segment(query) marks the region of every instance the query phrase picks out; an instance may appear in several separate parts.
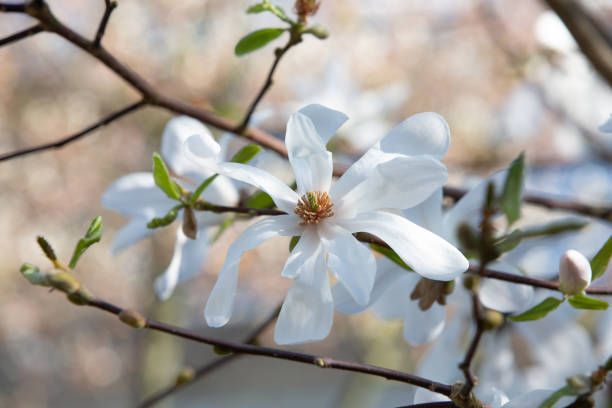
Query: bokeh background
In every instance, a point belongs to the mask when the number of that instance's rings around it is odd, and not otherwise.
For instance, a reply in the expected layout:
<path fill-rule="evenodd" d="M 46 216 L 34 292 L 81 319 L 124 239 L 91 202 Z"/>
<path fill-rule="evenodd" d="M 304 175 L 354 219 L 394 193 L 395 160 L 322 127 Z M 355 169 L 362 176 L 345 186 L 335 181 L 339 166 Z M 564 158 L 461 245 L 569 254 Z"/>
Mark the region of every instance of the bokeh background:
<path fill-rule="evenodd" d="M 323 41 L 309 37 L 283 57 L 272 88 L 258 109 L 272 113 L 261 127 L 282 137 L 288 114 L 309 103 L 323 103 L 351 116 L 333 144 L 339 163 L 349 163 L 395 124 L 416 112 L 435 111 L 443 115 L 451 126 L 452 145 L 445 159 L 452 185 L 469 186 L 494 171 L 505 167 L 523 150 L 529 165 L 527 191 L 599 205 L 612 204 L 612 138 L 598 130 L 612 112 L 612 91 L 585 59 L 560 21 L 540 1 L 367 0 L 325 1 L 312 21 L 327 27 L 331 37 Z M 0 407 L 132 407 L 155 391 L 172 383 L 183 366 L 198 367 L 215 356 L 211 349 L 159 334 L 132 330 L 109 315 L 70 304 L 60 295 L 28 285 L 17 271 L 24 261 L 48 267 L 34 239 L 39 234 L 46 236 L 65 260 L 94 215 L 104 216 L 104 239 L 84 255 L 76 273 L 97 296 L 162 320 L 224 338 L 240 340 L 282 300 L 290 282 L 278 276 L 288 252 L 287 242 L 277 238 L 244 255 L 235 317 L 225 329 L 209 329 L 202 320 L 203 305 L 220 269 L 227 248 L 249 221 L 236 223 L 215 243 L 201 273 L 165 302 L 156 301 L 151 282 L 164 270 L 172 254 L 175 225 L 114 257 L 109 253 L 114 232 L 127 220 L 101 206 L 100 195 L 115 179 L 127 173 L 150 170 L 152 152 L 158 151 L 162 128 L 173 115 L 161 109 L 147 107 L 57 151 L 49 151 L 0 163 Z M 160 89 L 238 121 L 262 84 L 273 58 L 274 44 L 239 59 L 232 49 L 241 37 L 254 29 L 279 25 L 272 16 L 244 14 L 251 0 L 119 1 L 102 43 L 110 52 Z M 139 95 L 100 63 L 57 36 L 44 33 L 0 49 L 0 153 L 48 142 L 77 131 L 137 99 Z M 396 406 L 409 403 L 414 388 L 373 378 L 254 357 L 242 357 L 158 405 L 170 407 Z M 324 341 L 292 349 L 413 371 L 429 346 L 410 347 L 403 341 L 401 322 L 382 321 L 368 313 L 358 316 L 336 316 L 332 334 Z M 516 257 L 533 276 L 554 277 L 559 250 L 576 245 L 592 256 L 611 231 L 611 225 L 601 222 L 589 226 L 584 234 L 570 234 L 562 240 L 538 244 L 532 252 Z M 104 8 L 104 1 L 48 0 L 57 16 L 84 36 L 93 37 Z M 595 315 L 581 319 L 590 348 L 579 353 L 600 353 L 608 333 L 594 328 Z M 34 24 L 24 15 L 0 13 L 0 39 Z M 612 32 L 612 2 L 585 1 L 593 15 Z M 568 214 L 525 208 L 527 220 L 561 217 Z M 272 346 L 271 328 L 260 340 Z M 292 9 L 292 1 L 278 1 L 288 11 Z"/>

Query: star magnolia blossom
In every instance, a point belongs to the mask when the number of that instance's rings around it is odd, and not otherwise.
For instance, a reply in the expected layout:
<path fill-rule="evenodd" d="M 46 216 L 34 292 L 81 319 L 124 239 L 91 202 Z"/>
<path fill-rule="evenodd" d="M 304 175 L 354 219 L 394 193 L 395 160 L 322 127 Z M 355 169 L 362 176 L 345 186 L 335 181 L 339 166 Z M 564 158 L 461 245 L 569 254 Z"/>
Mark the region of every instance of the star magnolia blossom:
<path fill-rule="evenodd" d="M 177 201 L 170 199 L 157 187 L 151 172 L 143 172 L 129 174 L 118 179 L 103 194 L 102 201 L 104 206 L 133 219 L 120 230 L 114 240 L 112 252 L 115 254 L 157 231 L 146 226 L 149 221 L 156 217 L 162 217 L 176 205 Z M 174 253 L 170 263 L 163 274 L 155 280 L 156 295 L 163 300 L 170 297 L 177 283 L 193 276 L 199 271 L 207 255 L 209 238 L 214 234 L 215 228 L 223 219 L 222 215 L 207 212 L 195 214 L 198 228 L 197 239 L 189 239 L 178 227 Z M 192 190 L 213 173 L 203 169 L 185 157 L 183 147 L 185 140 L 194 133 L 207 134 L 208 131 L 200 121 L 184 116 L 170 120 L 164 130 L 161 142 L 161 154 L 164 160 L 176 175 L 182 178 L 176 181 Z M 238 201 L 238 191 L 230 179 L 218 177 L 213 184 L 204 191 L 203 198 L 222 205 L 235 205 Z M 224 153 L 220 147 L 218 154 L 220 160 Z M 182 218 L 182 209 L 178 219 Z"/>
<path fill-rule="evenodd" d="M 447 180 L 446 168 L 439 160 L 448 150 L 450 136 L 446 122 L 437 114 L 425 113 L 412 116 L 397 126 L 362 157 L 332 186 L 332 155 L 325 147 L 332 135 L 347 119 L 346 115 L 319 105 L 310 105 L 289 117 L 285 139 L 289 160 L 296 178 L 297 193 L 268 172 L 246 165 L 216 161 L 218 146 L 208 135 L 193 135 L 185 144 L 188 156 L 207 169 L 256 186 L 270 195 L 277 206 L 288 214 L 264 219 L 247 228 L 228 250 L 225 262 L 205 307 L 205 319 L 213 327 L 223 326 L 229 321 L 237 285 L 239 263 L 242 253 L 277 235 L 301 237 L 284 266 L 281 276 L 295 279 L 283 304 L 275 329 L 275 341 L 280 344 L 297 343 L 318 340 L 326 337 L 331 328 L 334 309 L 328 274 L 328 267 L 358 304 L 368 304 L 376 273 L 376 261 L 368 247 L 356 240 L 351 233 L 364 231 L 374 234 L 391 246 L 406 263 L 422 276 L 440 280 L 450 280 L 467 270 L 468 262 L 458 250 L 436 235 L 385 209 L 401 209 L 416 206 Z"/>
<path fill-rule="evenodd" d="M 405 294 L 417 293 L 415 289 L 420 283 L 421 277 L 407 271 L 388 259 L 378 260 L 379 268 L 369 305 L 358 305 L 348 294 L 343 286 L 334 285 L 333 294 L 337 311 L 347 314 L 358 314 L 370 306 L 380 318 L 391 319 L 404 318 L 404 337 L 410 344 L 417 345 L 433 340 L 439 336 L 445 325 L 445 307 L 432 299 L 425 307 L 421 307 L 421 298 L 413 299 Z M 471 190 L 446 212 L 442 211 L 442 189 L 438 190 L 420 204 L 402 212 L 409 220 L 441 236 L 454 245 L 460 247 L 459 230 L 461 225 L 466 224 L 477 232 L 488 184 L 493 183 L 497 192 L 501 191 L 507 174 L 505 170 L 496 173 L 483 181 Z M 480 301 L 485 307 L 507 313 L 523 311 L 532 299 L 533 287 L 491 279 L 483 279 L 479 289 Z M 469 299 L 459 298 L 463 294 L 454 292 L 450 298 L 457 307 L 460 317 L 466 316 L 471 321 L 471 304 Z M 517 268 L 502 262 L 493 262 L 489 268 L 517 275 L 521 274 Z M 437 282 L 429 282 L 428 291 L 444 291 L 443 286 L 435 287 Z"/>

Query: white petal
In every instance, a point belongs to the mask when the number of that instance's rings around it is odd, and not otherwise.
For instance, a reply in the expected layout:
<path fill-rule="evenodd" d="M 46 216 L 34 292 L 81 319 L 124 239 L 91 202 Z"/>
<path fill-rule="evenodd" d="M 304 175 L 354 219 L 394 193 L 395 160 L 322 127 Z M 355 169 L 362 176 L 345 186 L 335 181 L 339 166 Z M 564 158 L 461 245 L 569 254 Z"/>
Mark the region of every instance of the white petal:
<path fill-rule="evenodd" d="M 403 210 L 402 213 L 408 220 L 422 227 L 439 235 L 443 234 L 442 217 L 442 203 L 443 195 L 442 188 L 435 191 L 423 202 L 411 208 Z"/>
<path fill-rule="evenodd" d="M 309 117 L 314 125 L 318 134 L 321 138 L 325 146 L 340 126 L 348 120 L 348 116 L 343 113 L 318 104 L 311 104 L 299 110 L 299 112 Z"/>
<path fill-rule="evenodd" d="M 200 231 L 199 237 L 195 240 L 187 238 L 183 233 L 181 228 L 178 228 L 173 256 L 170 263 L 163 274 L 156 278 L 154 285 L 155 291 L 159 299 L 164 300 L 168 299 L 172 294 L 177 283 L 189 279 L 199 272 L 206 257 L 208 252 L 208 243 L 209 235 L 204 231 Z"/>
<path fill-rule="evenodd" d="M 430 112 L 425 112 L 416 114 L 408 118 L 391 130 L 380 142 L 380 149 L 385 152 L 392 152 L 415 156 L 420 155 L 430 155 L 440 159 L 447 153 L 450 143 L 450 129 L 443 117 L 436 113 Z"/>
<path fill-rule="evenodd" d="M 162 134 L 161 145 L 161 155 L 172 171 L 178 175 L 191 177 L 194 181 L 204 179 L 210 175 L 210 171 L 205 171 L 203 168 L 187 158 L 183 147 L 185 142 L 190 136 L 199 135 L 206 139 L 213 140 L 212 136 L 209 131 L 202 123 L 195 119 L 187 116 L 180 116 L 172 119 L 167 123 Z"/>
<path fill-rule="evenodd" d="M 445 322 L 445 307 L 435 303 L 426 311 L 419 309 L 417 301 L 411 301 L 408 309 L 405 309 L 405 317 L 403 333 L 406 341 L 412 345 L 419 345 L 436 339 L 441 333 L 444 328 Z"/>
<path fill-rule="evenodd" d="M 443 239 L 429 231 L 422 228 L 400 216 L 382 211 L 376 211 L 362 214 L 352 220 L 343 221 L 339 224 L 352 232 L 368 232 L 377 236 L 385 242 L 412 268 L 423 277 L 436 280 L 452 280 L 467 270 L 469 265 L 467 260 L 458 250 Z"/>
<path fill-rule="evenodd" d="M 219 274 L 218 279 L 207 301 L 204 314 L 208 325 L 214 327 L 219 327 L 224 325 L 228 322 L 232 312 L 233 300 L 236 290 L 238 278 L 240 258 L 245 251 L 252 249 L 256 247 L 271 237 L 278 235 L 296 235 L 296 231 L 291 230 L 289 223 L 295 217 L 287 216 L 276 216 L 264 219 L 252 225 L 243 232 L 229 248 L 227 252 L 225 261 Z"/>
<path fill-rule="evenodd" d="M 313 123 L 308 116 L 298 112 L 291 115 L 288 122 L 285 141 L 287 145 L 289 160 L 294 170 L 299 193 L 304 194 L 310 191 L 328 191 L 331 183 L 332 171 L 332 162 L 331 153 L 326 150 L 325 144 L 319 135 Z"/>
<path fill-rule="evenodd" d="M 232 206 L 237 204 L 239 200 L 239 192 L 234 182 L 230 179 L 228 177 L 219 175 L 202 193 L 202 197 L 210 202 L 220 205 Z"/>
<path fill-rule="evenodd" d="M 311 227 L 305 229 L 298 243 L 293 250 L 285 263 L 281 276 L 293 279 L 300 275 L 306 266 L 306 261 L 311 258 L 320 245 L 320 241 L 315 229 L 316 228 Z"/>
<path fill-rule="evenodd" d="M 499 311 L 503 313 L 513 313 L 523 311 L 530 305 L 533 294 L 533 287 L 526 285 L 522 285 L 495 279 L 484 278 L 480 286 L 479 291 L 480 301 L 485 307 Z M 522 275 L 517 267 L 500 262 L 495 262 L 488 265 L 492 269 L 515 275 Z"/>
<path fill-rule="evenodd" d="M 476 230 L 478 230 L 478 226 L 482 219 L 482 208 L 486 195 L 488 184 L 492 182 L 494 184 L 496 193 L 501 194 L 507 174 L 508 170 L 503 170 L 495 173 L 481 182 L 464 196 L 454 205 L 445 214 L 443 223 L 445 231 L 444 235 L 452 244 L 458 244 L 457 230 L 461 224 L 466 223 Z"/>
<path fill-rule="evenodd" d="M 381 151 L 377 148 L 370 148 L 363 156 L 350 166 L 338 180 L 331 186 L 330 193 L 331 197 L 341 197 L 343 196 L 368 177 L 376 166 L 380 164 L 401 156 L 393 153 L 386 153 Z"/>
<path fill-rule="evenodd" d="M 149 219 L 136 217 L 138 218 L 133 219 L 127 224 L 122 227 L 117 233 L 114 238 L 112 246 L 112 253 L 114 255 L 144 238 L 149 236 L 156 232 L 155 229 L 150 229 L 146 227 Z"/>
<path fill-rule="evenodd" d="M 328 335 L 332 325 L 333 315 L 333 304 L 323 248 L 319 248 L 308 261 L 309 267 L 305 269 L 292 284 L 283 304 L 276 325 L 274 337 L 276 344 L 291 344 L 308 342 L 323 339 Z"/>
<path fill-rule="evenodd" d="M 102 204 L 106 207 L 127 216 L 142 216 L 146 218 L 158 217 L 166 214 L 177 202 L 169 198 L 156 186 L 152 173 L 146 172 L 139 172 L 126 175 L 114 181 L 103 194 L 102 199 Z"/>
<path fill-rule="evenodd" d="M 327 264 L 337 278 L 348 290 L 357 303 L 363 305 L 367 305 L 370 297 L 376 274 L 376 262 L 374 257 L 369 248 L 355 239 L 350 232 L 338 226 L 329 223 L 325 223 L 317 228 L 324 248 L 327 253 Z"/>
<path fill-rule="evenodd" d="M 334 300 L 334 305 L 337 312 L 345 314 L 353 314 L 360 313 L 375 303 L 381 303 L 381 308 L 388 304 L 392 310 L 396 310 L 397 300 L 388 298 L 384 295 L 391 285 L 399 285 L 406 287 L 406 280 L 408 286 L 413 287 L 416 282 L 420 277 L 417 274 L 409 272 L 400 267 L 392 261 L 385 257 L 378 260 L 376 265 L 377 269 L 374 283 L 370 298 L 370 303 L 367 305 L 361 305 L 356 302 L 343 284 L 339 283 L 332 287 L 332 292 Z M 382 305 L 384 300 L 385 305 Z"/>
<path fill-rule="evenodd" d="M 370 176 L 342 197 L 333 197 L 338 201 L 336 213 L 339 217 L 352 217 L 359 213 L 369 211 L 388 208 L 399 209 L 409 208 L 422 202 L 447 181 L 447 174 L 445 166 L 437 160 L 427 156 L 415 157 L 399 157 L 379 165 L 373 170 Z"/>
<path fill-rule="evenodd" d="M 184 144 L 183 149 L 187 158 L 197 164 L 214 172 L 214 163 L 220 162 L 221 147 L 212 137 L 209 133 L 205 134 L 198 134 L 188 137 Z"/>

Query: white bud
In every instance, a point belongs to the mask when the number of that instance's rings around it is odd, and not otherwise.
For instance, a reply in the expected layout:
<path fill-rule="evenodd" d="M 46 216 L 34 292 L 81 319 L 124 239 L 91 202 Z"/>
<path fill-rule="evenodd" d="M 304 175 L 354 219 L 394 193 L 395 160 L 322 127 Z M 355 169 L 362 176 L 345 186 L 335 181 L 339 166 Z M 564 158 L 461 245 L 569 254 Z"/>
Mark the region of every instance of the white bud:
<path fill-rule="evenodd" d="M 567 250 L 560 259 L 559 271 L 560 277 L 559 275 L 560 288 L 562 292 L 568 295 L 573 295 L 581 293 L 588 287 L 591 281 L 592 273 L 589 261 L 579 252 L 575 250 Z"/>

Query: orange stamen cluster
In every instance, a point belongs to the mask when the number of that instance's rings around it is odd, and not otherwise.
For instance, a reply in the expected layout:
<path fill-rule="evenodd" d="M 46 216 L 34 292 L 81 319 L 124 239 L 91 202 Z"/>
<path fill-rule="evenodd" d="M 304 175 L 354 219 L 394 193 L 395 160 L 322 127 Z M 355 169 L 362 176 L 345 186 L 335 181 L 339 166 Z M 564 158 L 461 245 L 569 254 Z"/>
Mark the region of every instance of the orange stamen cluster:
<path fill-rule="evenodd" d="M 302 226 L 319 223 L 320 220 L 333 216 L 334 214 L 332 210 L 333 204 L 329 196 L 326 192 L 316 191 L 314 192 L 309 192 L 303 195 L 298 201 L 297 206 L 294 211 L 303 221 L 299 224 Z"/>

